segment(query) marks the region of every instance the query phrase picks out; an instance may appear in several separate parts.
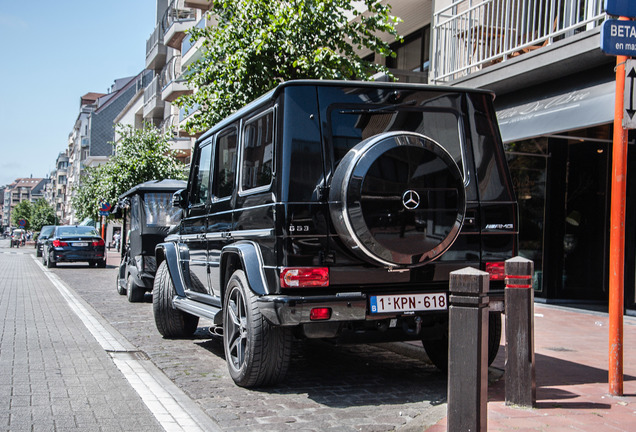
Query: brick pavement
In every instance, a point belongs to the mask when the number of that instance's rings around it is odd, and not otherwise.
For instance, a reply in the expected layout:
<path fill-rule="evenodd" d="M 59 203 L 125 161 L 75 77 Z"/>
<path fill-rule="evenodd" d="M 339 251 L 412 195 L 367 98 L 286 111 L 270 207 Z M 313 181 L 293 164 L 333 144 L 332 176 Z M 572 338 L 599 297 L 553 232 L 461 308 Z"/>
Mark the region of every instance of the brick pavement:
<path fill-rule="evenodd" d="M 608 356 L 609 322 L 607 313 L 596 313 L 554 306 L 535 304 L 535 353 L 537 392 L 536 408 L 527 409 L 505 405 L 505 380 L 501 379 L 489 387 L 488 418 L 488 432 L 529 431 L 631 432 L 636 430 L 636 342 L 636 318 L 624 316 L 624 396 L 609 396 L 608 373 Z M 425 430 L 429 432 L 446 432 L 446 418 L 435 425 Z M 505 356 L 501 352 L 493 366 L 503 369 Z"/>
<path fill-rule="evenodd" d="M 108 354 L 99 345 L 31 257 L 33 251 L 21 249 L 13 251 L 5 248 L 0 255 L 0 348 L 0 430 L 13 432 L 39 430 L 72 431 L 100 430 L 105 431 L 159 431 L 163 429 L 119 371 Z"/>

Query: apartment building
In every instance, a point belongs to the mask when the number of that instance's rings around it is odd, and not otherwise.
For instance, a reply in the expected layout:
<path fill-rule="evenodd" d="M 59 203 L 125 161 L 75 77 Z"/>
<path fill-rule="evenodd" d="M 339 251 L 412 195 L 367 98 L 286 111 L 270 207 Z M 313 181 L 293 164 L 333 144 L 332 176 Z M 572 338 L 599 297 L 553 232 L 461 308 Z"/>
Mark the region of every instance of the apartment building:
<path fill-rule="evenodd" d="M 195 1 L 181 0 L 157 0 L 156 15 L 156 26 L 146 43 L 146 69 L 153 71 L 153 80 L 144 92 L 143 119 L 157 126 L 164 132 L 172 134 L 171 149 L 175 151 L 178 159 L 185 163 L 189 163 L 194 138 L 185 133 L 181 127 L 186 118 L 185 112 L 172 103 L 180 96 L 191 92 L 182 76 L 187 67 L 198 55 L 197 48 L 186 35 L 186 30 L 194 26 L 206 25 L 205 11 L 209 6 L 209 2 L 204 0 Z"/>
<path fill-rule="evenodd" d="M 26 201 L 34 202 L 41 198 L 44 198 L 45 187 L 49 181 L 49 179 L 28 177 L 30 178 L 18 178 L 12 183 L 4 187 L 2 214 L 2 225 L 6 227 L 11 225 L 11 215 L 13 208 L 21 202 Z"/>
<path fill-rule="evenodd" d="M 88 93 L 80 98 L 80 111 L 72 131 L 69 135 L 67 151 L 68 159 L 67 186 L 63 209 L 65 221 L 71 224 L 79 223 L 71 205 L 74 194 L 86 167 L 98 166 L 108 161 L 113 152 L 113 143 L 115 139 L 115 125 L 114 120 L 128 104 L 133 97 L 145 86 L 144 77 L 146 76 L 143 72 L 136 76 L 118 79 L 115 80 L 108 93 Z"/>

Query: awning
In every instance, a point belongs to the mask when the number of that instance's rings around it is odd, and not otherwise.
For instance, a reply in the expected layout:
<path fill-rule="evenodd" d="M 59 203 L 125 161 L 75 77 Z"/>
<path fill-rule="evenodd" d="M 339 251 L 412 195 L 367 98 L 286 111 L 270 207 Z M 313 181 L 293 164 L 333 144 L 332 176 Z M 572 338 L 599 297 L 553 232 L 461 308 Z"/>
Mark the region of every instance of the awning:
<path fill-rule="evenodd" d="M 566 78 L 557 83 L 551 83 L 547 86 L 525 90 L 518 94 L 508 94 L 495 100 L 495 106 L 502 137 L 504 143 L 600 125 L 613 122 L 614 112 L 615 81 L 607 81 L 586 86 L 570 82 Z"/>

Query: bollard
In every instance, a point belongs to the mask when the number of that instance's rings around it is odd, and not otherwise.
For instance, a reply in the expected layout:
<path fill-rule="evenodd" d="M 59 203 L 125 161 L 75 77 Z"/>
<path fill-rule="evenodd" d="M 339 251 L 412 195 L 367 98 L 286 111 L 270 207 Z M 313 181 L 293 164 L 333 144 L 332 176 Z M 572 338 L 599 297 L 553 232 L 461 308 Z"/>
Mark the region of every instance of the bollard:
<path fill-rule="evenodd" d="M 450 272 L 449 329 L 449 351 L 447 428 L 448 432 L 463 431 L 487 431 L 488 342 L 488 326 L 489 312 L 488 303 L 489 275 L 485 272 L 471 268 Z"/>
<path fill-rule="evenodd" d="M 534 315 L 532 282 L 533 262 L 521 257 L 516 257 L 505 261 L 506 284 L 505 289 L 505 310 L 506 324 L 505 328 L 506 348 L 505 379 L 505 405 L 515 405 L 523 407 L 534 407 L 536 403 L 536 389 L 534 343 Z"/>

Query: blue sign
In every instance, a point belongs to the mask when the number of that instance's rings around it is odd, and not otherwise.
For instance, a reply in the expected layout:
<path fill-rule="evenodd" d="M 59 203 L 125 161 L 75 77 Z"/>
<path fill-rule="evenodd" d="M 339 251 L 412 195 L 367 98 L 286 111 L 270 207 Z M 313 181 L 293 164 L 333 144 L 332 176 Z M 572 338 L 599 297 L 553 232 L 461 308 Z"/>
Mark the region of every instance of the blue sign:
<path fill-rule="evenodd" d="M 632 18 L 636 18 L 636 2 L 633 0 L 606 0 L 605 4 L 605 8 L 606 12 L 610 15 L 616 16 L 620 16 Z"/>
<path fill-rule="evenodd" d="M 112 207 L 108 202 L 100 201 L 100 212 L 108 212 L 110 211 Z"/>
<path fill-rule="evenodd" d="M 22 218 L 18 220 L 18 225 L 22 227 L 25 227 L 26 225 L 26 220 Z"/>
<path fill-rule="evenodd" d="M 610 19 L 603 22 L 601 29 L 601 50 L 605 53 L 611 55 L 636 56 L 636 21 L 625 21 Z"/>

